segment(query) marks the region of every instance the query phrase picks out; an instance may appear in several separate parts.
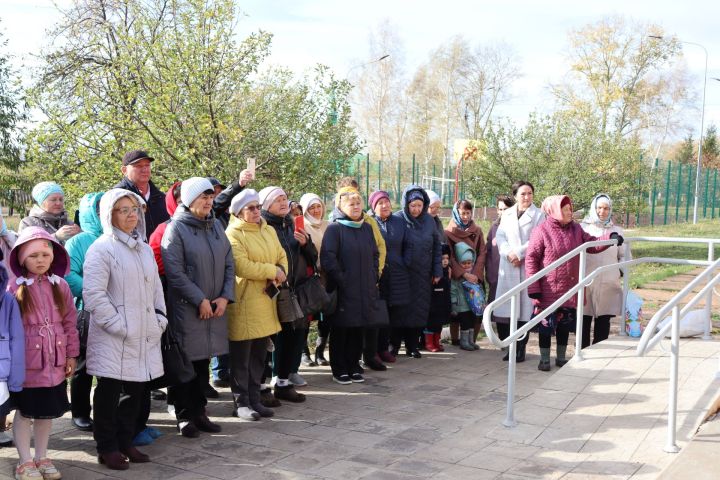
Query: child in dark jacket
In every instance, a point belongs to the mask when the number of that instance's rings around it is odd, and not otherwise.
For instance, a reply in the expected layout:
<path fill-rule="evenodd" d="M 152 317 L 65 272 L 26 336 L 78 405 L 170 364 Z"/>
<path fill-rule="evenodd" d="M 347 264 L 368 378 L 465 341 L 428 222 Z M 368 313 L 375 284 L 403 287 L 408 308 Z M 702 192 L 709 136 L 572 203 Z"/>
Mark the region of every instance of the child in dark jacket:
<path fill-rule="evenodd" d="M 424 331 L 425 349 L 431 352 L 441 352 L 445 350 L 440 343 L 441 333 L 443 325 L 450 323 L 451 304 L 450 299 L 450 252 L 448 244 L 443 244 L 441 261 L 442 269 L 442 276 L 438 283 L 433 286 L 428 323 Z"/>

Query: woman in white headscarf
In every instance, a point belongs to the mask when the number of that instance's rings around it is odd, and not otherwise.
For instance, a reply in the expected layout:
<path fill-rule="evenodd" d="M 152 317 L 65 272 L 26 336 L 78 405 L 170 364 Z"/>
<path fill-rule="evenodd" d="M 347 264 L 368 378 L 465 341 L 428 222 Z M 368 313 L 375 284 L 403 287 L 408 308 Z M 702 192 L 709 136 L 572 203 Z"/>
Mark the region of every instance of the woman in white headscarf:
<path fill-rule="evenodd" d="M 608 338 L 610 326 L 610 319 L 621 314 L 622 302 L 622 289 L 620 285 L 621 270 L 609 269 L 598 275 L 595 279 L 585 290 L 585 302 L 583 319 L 582 346 L 584 348 L 590 345 L 590 324 L 594 321 L 592 345 Z M 600 193 L 592 200 L 588 213 L 581 223 L 582 228 L 588 233 L 597 237 L 616 232 L 620 235 L 624 235 L 622 228 L 614 224 L 612 220 L 612 202 L 609 195 Z M 624 261 L 624 248 L 613 245 L 601 253 L 587 256 L 586 275 L 592 272 L 598 267 Z"/>
<path fill-rule="evenodd" d="M 309 235 L 319 254 L 321 249 L 322 241 L 329 224 L 325 217 L 326 210 L 325 205 L 319 196 L 313 193 L 306 193 L 301 198 L 299 202 L 303 212 L 305 230 Z M 328 323 L 321 315 L 317 315 L 318 325 L 318 336 L 316 340 L 316 346 L 314 360 L 311 356 L 307 343 L 307 337 L 303 349 L 303 354 L 301 360 L 304 366 L 330 365 L 324 354 L 327 344 L 330 328 Z M 320 257 L 318 256 L 317 269 L 320 270 Z"/>

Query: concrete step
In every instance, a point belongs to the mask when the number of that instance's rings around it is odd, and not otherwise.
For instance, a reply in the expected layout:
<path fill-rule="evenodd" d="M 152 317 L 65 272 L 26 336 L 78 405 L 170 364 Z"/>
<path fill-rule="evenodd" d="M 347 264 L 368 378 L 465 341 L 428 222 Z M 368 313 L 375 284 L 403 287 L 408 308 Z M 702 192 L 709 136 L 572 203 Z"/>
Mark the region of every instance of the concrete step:
<path fill-rule="evenodd" d="M 557 372 L 531 394 L 516 402 L 518 426 L 512 429 L 505 429 L 509 440 L 540 447 L 546 456 L 558 459 L 557 469 L 562 470 L 562 462 L 579 461 L 579 465 L 561 478 L 597 478 L 608 476 L 612 478 L 655 479 L 677 456 L 663 451 L 667 435 L 667 421 L 669 354 L 658 348 L 642 358 L 636 355 L 637 340 L 626 337 L 612 337 L 607 340 L 584 350 L 585 361 L 573 360 Z M 682 448 L 688 444 L 716 398 L 720 381 L 715 378 L 720 352 L 720 341 L 705 341 L 697 339 L 682 339 L 680 348 L 677 444 Z"/>
<path fill-rule="evenodd" d="M 720 442 L 720 418 L 714 414 L 711 419 L 701 425 L 699 431 L 677 457 L 662 473 L 657 479 L 662 480 L 676 480 L 681 479 L 704 480 L 714 480 L 720 477 L 720 458 L 718 446 Z"/>

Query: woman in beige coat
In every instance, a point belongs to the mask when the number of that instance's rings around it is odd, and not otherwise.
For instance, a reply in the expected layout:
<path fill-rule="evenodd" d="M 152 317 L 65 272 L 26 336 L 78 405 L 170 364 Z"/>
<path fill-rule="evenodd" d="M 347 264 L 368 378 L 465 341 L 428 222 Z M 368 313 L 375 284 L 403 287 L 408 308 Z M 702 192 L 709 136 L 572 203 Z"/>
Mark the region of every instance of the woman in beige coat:
<path fill-rule="evenodd" d="M 512 189 L 516 204 L 503 212 L 496 236 L 496 241 L 500 257 L 496 299 L 526 279 L 525 268 L 525 254 L 532 231 L 545 220 L 545 214 L 533 204 L 534 194 L 534 187 L 529 181 L 518 181 L 513 184 Z M 497 324 L 499 337 L 504 340 L 509 334 L 510 300 L 494 310 L 493 319 Z M 518 305 L 518 328 L 532 317 L 533 306 L 526 289 L 520 293 Z M 518 343 L 516 358 L 519 363 L 525 360 L 525 349 L 528 339 L 527 334 L 524 339 Z M 508 354 L 502 359 L 508 361 Z"/>
<path fill-rule="evenodd" d="M 267 224 L 260 214 L 259 196 L 255 190 L 247 189 L 232 198 L 230 210 L 232 215 L 226 232 L 231 244 L 235 266 L 235 303 L 228 306 L 228 329 L 230 344 L 230 368 L 231 384 L 235 405 L 233 415 L 246 420 L 257 420 L 261 417 L 271 417 L 275 412 L 261 404 L 260 390 L 267 349 L 271 336 L 282 330 L 277 315 L 275 298 L 270 296 L 268 289 L 285 281 L 288 267 L 287 258 L 274 229 Z"/>
<path fill-rule="evenodd" d="M 610 321 L 612 317 L 621 315 L 622 303 L 622 289 L 620 285 L 621 270 L 617 269 L 608 269 L 597 276 L 594 280 L 585 290 L 585 300 L 583 320 L 582 343 L 582 349 L 590 345 L 590 326 L 594 319 L 593 339 L 592 344 L 605 340 L 609 337 Z M 612 222 L 612 202 L 608 194 L 598 194 L 592 201 L 587 215 L 580 224 L 587 233 L 597 237 L 616 232 L 620 235 L 624 235 L 623 229 Z M 593 272 L 596 268 L 626 260 L 623 247 L 612 245 L 603 252 L 593 255 L 588 255 L 585 274 Z"/>

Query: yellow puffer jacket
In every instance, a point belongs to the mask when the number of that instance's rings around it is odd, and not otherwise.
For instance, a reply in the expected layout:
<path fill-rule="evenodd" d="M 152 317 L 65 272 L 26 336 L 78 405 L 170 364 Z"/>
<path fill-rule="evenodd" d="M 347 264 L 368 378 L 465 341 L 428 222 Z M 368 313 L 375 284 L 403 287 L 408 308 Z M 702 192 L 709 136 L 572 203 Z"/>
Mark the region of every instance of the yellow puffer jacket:
<path fill-rule="evenodd" d="M 268 296 L 264 291 L 267 285 L 267 281 L 275 278 L 278 265 L 287 271 L 288 267 L 286 255 L 277 237 L 275 230 L 262 219 L 260 224 L 250 223 L 232 216 L 226 230 L 232 249 L 235 267 L 235 303 L 228 305 L 228 326 L 229 340 L 234 341 L 248 340 L 265 337 L 276 333 L 281 330 L 276 308 L 276 301 Z"/>

